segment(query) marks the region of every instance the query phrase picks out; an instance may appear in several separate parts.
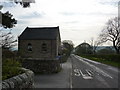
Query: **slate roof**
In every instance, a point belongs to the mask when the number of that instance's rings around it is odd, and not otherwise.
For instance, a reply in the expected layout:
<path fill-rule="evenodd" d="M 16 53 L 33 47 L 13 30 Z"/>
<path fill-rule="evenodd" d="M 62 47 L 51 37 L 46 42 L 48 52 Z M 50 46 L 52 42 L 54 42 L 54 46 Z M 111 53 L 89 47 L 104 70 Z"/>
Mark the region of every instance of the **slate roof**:
<path fill-rule="evenodd" d="M 59 38 L 60 38 L 59 27 L 41 27 L 31 28 L 27 27 L 22 33 L 19 37 L 20 40 L 37 40 L 35 39 L 42 40 L 40 39 L 49 40 L 47 39 L 51 40 L 52 38 L 52 40 L 56 39 L 59 34 Z"/>

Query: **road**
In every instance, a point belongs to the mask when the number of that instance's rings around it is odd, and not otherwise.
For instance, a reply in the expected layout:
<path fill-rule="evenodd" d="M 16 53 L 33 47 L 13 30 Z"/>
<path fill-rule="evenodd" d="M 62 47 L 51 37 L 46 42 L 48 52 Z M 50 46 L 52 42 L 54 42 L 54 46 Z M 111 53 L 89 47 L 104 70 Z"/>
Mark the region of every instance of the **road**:
<path fill-rule="evenodd" d="M 35 83 L 35 88 L 66 88 L 76 90 L 76 88 L 106 88 L 112 90 L 111 88 L 118 88 L 118 87 L 120 83 L 119 81 L 118 83 L 118 79 L 120 82 L 120 79 L 117 77 L 120 76 L 120 72 L 117 68 L 104 64 L 87 59 L 80 57 L 76 55 L 72 54 L 68 59 L 68 61 L 62 64 L 62 68 L 61 72 L 53 74 L 37 75 L 35 73 L 35 77 L 34 79 Z"/>
<path fill-rule="evenodd" d="M 70 86 L 70 82 L 71 78 L 70 80 L 71 76 L 70 77 L 71 73 L 70 75 L 72 68 L 71 60 L 69 57 L 68 61 L 62 64 L 62 69 L 59 73 L 49 74 L 41 74 L 43 75 L 39 74 L 35 74 L 34 81 L 35 88 L 69 88 Z"/>
<path fill-rule="evenodd" d="M 120 74 L 117 73 L 120 73 L 118 69 L 114 67 L 107 65 L 97 62 L 86 59 L 73 54 L 70 57 L 72 65 L 71 75 L 70 88 L 118 88 L 119 85 L 120 87 L 120 82 L 117 81 L 119 80 L 118 76 L 120 76 Z"/>

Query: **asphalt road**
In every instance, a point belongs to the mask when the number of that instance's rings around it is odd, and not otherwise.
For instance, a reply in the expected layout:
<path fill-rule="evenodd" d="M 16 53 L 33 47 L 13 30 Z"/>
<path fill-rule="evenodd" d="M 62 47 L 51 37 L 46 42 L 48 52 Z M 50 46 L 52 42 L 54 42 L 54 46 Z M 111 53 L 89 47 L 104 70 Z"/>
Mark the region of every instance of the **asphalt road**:
<path fill-rule="evenodd" d="M 78 88 L 78 90 L 83 90 L 83 88 L 89 88 L 96 90 L 96 88 L 102 88 L 102 89 L 103 90 L 103 88 L 106 88 L 105 90 L 109 88 L 112 90 L 114 88 L 119 88 L 120 86 L 120 81 L 119 83 L 120 77 L 120 72 L 117 68 L 104 64 L 87 59 L 80 57 L 76 55 L 72 54 L 68 60 L 68 61 L 62 64 L 62 71 L 58 73 L 54 74 L 38 75 L 35 74 L 34 82 L 35 86 L 35 88 L 68 88 L 70 90 Z"/>
<path fill-rule="evenodd" d="M 61 67 L 62 67 L 62 68 L 61 72 L 52 74 L 45 74 L 41 75 L 39 74 L 35 74 L 34 81 L 35 88 L 70 88 L 71 74 L 70 75 L 72 68 L 71 61 L 70 57 L 67 62 L 63 63 Z"/>
<path fill-rule="evenodd" d="M 97 62 L 86 59 L 73 54 L 70 57 L 72 65 L 71 76 L 70 88 L 118 88 L 120 85 L 119 79 L 118 77 L 120 76 L 119 72 L 120 74 L 120 71 L 118 70 L 119 69 L 108 65 L 107 65 Z"/>

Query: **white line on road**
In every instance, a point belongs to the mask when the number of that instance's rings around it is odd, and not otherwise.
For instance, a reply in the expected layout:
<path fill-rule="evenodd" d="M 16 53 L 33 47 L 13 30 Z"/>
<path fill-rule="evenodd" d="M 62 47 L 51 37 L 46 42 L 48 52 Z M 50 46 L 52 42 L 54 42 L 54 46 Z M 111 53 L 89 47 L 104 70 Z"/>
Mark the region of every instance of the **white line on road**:
<path fill-rule="evenodd" d="M 94 76 L 90 73 L 91 71 L 90 70 L 86 70 L 86 72 L 87 72 L 89 76 Z"/>
<path fill-rule="evenodd" d="M 112 79 L 113 79 L 113 77 L 106 73 L 104 71 L 97 67 L 91 64 L 90 63 L 83 60 L 82 59 L 82 58 L 76 55 L 73 55 L 74 57 L 86 64 L 93 68 L 95 71 L 103 75 L 104 76 L 108 77 Z"/>
<path fill-rule="evenodd" d="M 83 78 L 86 79 L 94 79 L 92 77 L 87 74 L 83 74 L 81 70 L 80 71 L 80 72 Z"/>
<path fill-rule="evenodd" d="M 74 69 L 75 75 L 76 76 L 80 76 L 79 69 Z"/>

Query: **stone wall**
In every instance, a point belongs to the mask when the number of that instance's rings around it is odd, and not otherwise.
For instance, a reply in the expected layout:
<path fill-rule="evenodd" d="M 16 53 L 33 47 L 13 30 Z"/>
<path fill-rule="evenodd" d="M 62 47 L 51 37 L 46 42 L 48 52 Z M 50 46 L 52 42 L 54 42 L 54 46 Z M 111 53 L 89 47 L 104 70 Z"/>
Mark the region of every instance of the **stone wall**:
<path fill-rule="evenodd" d="M 56 44 L 56 40 L 19 40 L 18 48 L 20 56 L 23 58 L 39 58 L 41 60 L 47 60 L 51 59 L 51 60 L 55 58 L 57 55 L 57 51 L 56 53 L 57 49 L 56 51 L 57 47 Z M 47 51 L 45 52 L 42 51 L 42 47 L 41 47 L 44 42 L 47 46 Z M 32 51 L 28 51 L 27 47 L 28 49 L 28 44 L 29 42 L 32 46 Z"/>
<path fill-rule="evenodd" d="M 31 60 L 27 59 L 22 62 L 23 67 L 27 68 L 35 72 L 36 73 L 52 73 L 59 72 L 61 68 L 60 64 L 60 60 L 33 60 L 35 59 Z"/>
<path fill-rule="evenodd" d="M 21 69 L 25 71 L 25 73 L 15 76 L 11 78 L 7 79 L 3 81 L 2 82 L 2 88 L 3 90 L 6 89 L 4 90 L 12 88 L 18 88 L 20 90 L 24 88 L 34 88 L 34 74 L 31 70 L 23 68 Z M 16 90 L 17 89 L 15 89 L 15 90 Z"/>

